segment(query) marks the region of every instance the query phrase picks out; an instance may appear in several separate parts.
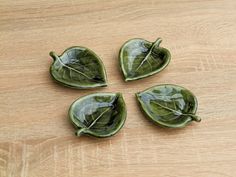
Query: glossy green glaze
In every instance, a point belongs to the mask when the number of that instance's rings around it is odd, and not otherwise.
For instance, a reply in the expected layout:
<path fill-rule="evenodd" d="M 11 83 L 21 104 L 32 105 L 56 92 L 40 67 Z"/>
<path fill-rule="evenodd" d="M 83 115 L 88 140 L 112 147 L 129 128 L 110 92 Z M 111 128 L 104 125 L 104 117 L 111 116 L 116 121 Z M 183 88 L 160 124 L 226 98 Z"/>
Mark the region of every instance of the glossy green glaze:
<path fill-rule="evenodd" d="M 201 118 L 195 115 L 197 108 L 198 103 L 196 97 L 188 90 L 182 87 L 176 85 L 166 84 L 164 85 L 158 85 L 150 88 L 142 92 L 136 93 L 136 96 L 140 104 L 142 109 L 148 118 L 154 122 L 164 127 L 179 128 L 183 127 L 192 121 L 200 122 Z"/>
<path fill-rule="evenodd" d="M 170 53 L 167 49 L 160 47 L 160 44 L 162 40 L 159 38 L 154 42 L 153 43 L 143 39 L 137 39 L 132 39 L 128 41 L 121 47 L 119 55 L 120 63 L 121 68 L 126 81 L 136 80 L 139 79 L 147 77 L 159 72 L 165 68 L 169 63 L 171 58 L 171 54 Z"/>
<path fill-rule="evenodd" d="M 103 64 L 99 57 L 92 51 L 90 49 L 83 47 L 75 46 L 77 47 L 72 47 L 65 50 L 61 56 L 57 56 L 54 52 L 50 52 L 50 56 L 54 59 L 54 61 L 50 68 L 50 72 L 52 77 L 58 82 L 63 85 L 74 88 L 81 89 L 92 88 L 96 87 L 107 86 L 106 82 L 107 80 L 105 69 Z"/>
<path fill-rule="evenodd" d="M 94 93 L 96 94 L 91 94 L 80 98 L 74 102 L 71 106 L 69 110 L 69 116 L 72 122 L 75 126 L 77 130 L 76 133 L 77 136 L 84 134 L 102 138 L 111 136 L 118 132 L 124 124 L 126 119 L 126 108 L 125 103 L 121 94 L 119 93 L 116 94 L 112 93 Z"/>

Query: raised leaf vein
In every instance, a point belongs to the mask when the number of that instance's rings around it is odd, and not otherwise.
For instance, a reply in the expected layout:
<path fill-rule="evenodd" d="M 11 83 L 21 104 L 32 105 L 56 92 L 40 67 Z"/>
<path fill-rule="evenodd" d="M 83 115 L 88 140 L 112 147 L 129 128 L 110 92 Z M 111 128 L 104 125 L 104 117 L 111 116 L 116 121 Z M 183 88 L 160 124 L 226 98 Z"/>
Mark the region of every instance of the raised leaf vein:
<path fill-rule="evenodd" d="M 149 57 L 152 52 L 154 47 L 157 46 L 159 46 L 162 40 L 159 38 L 152 44 L 152 45 L 149 51 L 148 52 L 148 53 L 144 58 L 137 68 L 136 69 L 135 71 L 138 71 L 139 69 L 144 63 L 145 62 L 147 61 L 149 64 L 151 66 L 149 62 L 148 61 Z"/>
<path fill-rule="evenodd" d="M 58 56 L 58 60 L 61 64 L 62 65 L 67 68 L 76 72 L 88 78 L 89 79 L 93 79 L 80 71 L 73 68 L 64 64 Z"/>

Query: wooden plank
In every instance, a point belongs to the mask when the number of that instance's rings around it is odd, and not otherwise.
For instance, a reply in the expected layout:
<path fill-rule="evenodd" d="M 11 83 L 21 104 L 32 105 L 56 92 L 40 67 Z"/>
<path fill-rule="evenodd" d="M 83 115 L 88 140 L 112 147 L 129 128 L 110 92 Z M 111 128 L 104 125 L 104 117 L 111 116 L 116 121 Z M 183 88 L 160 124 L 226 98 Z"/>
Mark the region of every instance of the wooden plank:
<path fill-rule="evenodd" d="M 115 1 L 95 0 L 60 0 L 56 2 L 52 0 L 37 1 L 33 0 L 16 1 L 12 0 L 0 0 L 0 102 L 0 177 L 48 177 L 101 176 L 124 177 L 128 176 L 145 177 L 167 176 L 176 177 L 204 177 L 208 176 L 221 177 L 234 177 L 236 164 L 236 58 L 236 1 L 230 0 L 208 0 L 204 1 L 184 0 L 148 0 L 144 1 L 138 0 Z M 181 85 L 193 91 L 199 100 L 199 108 L 198 113 L 202 118 L 202 123 L 194 123 L 182 130 L 168 130 L 157 127 L 144 118 L 135 100 L 134 93 L 157 84 L 170 83 Z M 95 139 L 87 137 L 75 137 L 73 128 L 68 120 L 67 113 L 69 106 L 76 98 L 94 92 L 122 92 L 128 108 L 128 116 L 124 127 L 116 136 L 106 139 Z M 102 58 L 107 71 L 109 83 L 109 87 L 92 90 L 74 90 L 60 86 L 53 82 L 49 75 L 49 67 L 52 61 L 48 54 L 52 50 L 59 54 L 66 48 L 74 45 L 87 46 L 93 50 Z M 163 37 L 162 45 L 170 50 L 172 55 L 172 60 L 169 66 L 160 74 L 141 80 L 128 83 L 124 83 L 118 64 L 118 53 L 120 47 L 127 39 L 138 37 L 153 41 L 158 37 Z"/>

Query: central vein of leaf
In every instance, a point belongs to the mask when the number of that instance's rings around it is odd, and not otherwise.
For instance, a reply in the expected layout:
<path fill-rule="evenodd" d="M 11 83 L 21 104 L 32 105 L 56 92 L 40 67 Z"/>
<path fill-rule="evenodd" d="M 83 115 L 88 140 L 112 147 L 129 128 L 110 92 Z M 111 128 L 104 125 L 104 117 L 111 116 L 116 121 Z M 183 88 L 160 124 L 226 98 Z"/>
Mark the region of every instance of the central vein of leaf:
<path fill-rule="evenodd" d="M 144 58 L 135 71 L 139 70 L 139 69 L 144 63 L 145 62 L 147 61 L 148 62 L 149 57 L 152 51 L 155 46 L 159 46 L 162 40 L 163 39 L 158 38 L 152 45 L 148 53 Z"/>
<path fill-rule="evenodd" d="M 179 115 L 183 115 L 192 117 L 193 118 L 197 117 L 196 116 L 192 114 L 187 114 L 189 113 L 186 114 L 173 109 L 165 106 L 157 102 L 152 102 L 155 104 L 156 104 L 161 107 L 165 109 L 175 113 Z"/>
<path fill-rule="evenodd" d="M 109 112 L 110 107 L 109 107 L 103 111 L 95 120 L 91 123 L 87 129 L 89 129 L 103 116 L 108 110 Z"/>
<path fill-rule="evenodd" d="M 174 112 L 180 115 L 182 114 L 182 113 L 178 111 L 171 108 L 165 106 L 157 102 L 152 102 L 155 104 L 163 108 L 172 112 Z"/>
<path fill-rule="evenodd" d="M 82 72 L 71 67 L 66 65 L 66 64 L 63 63 L 59 57 L 57 57 L 58 60 L 61 64 L 62 65 L 67 68 L 74 71 L 75 72 L 76 72 L 88 78 L 89 79 L 94 79 L 88 76 Z"/>

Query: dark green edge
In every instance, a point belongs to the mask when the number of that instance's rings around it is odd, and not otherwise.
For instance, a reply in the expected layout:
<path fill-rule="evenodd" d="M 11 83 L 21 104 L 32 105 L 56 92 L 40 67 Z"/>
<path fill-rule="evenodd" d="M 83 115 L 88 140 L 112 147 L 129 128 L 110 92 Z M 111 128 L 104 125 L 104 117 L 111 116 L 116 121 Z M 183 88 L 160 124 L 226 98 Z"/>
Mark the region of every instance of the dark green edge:
<path fill-rule="evenodd" d="M 141 108 L 142 112 L 146 113 L 145 114 L 145 118 L 146 117 L 153 122 L 158 125 L 162 127 L 169 128 L 182 128 L 186 126 L 191 122 L 194 121 L 193 119 L 189 117 L 186 121 L 181 124 L 180 124 L 177 126 L 172 126 L 174 125 L 164 123 L 161 121 L 154 120 L 150 114 L 143 109 L 143 105 L 141 100 L 139 98 L 139 94 L 140 94 L 149 90 L 151 90 L 155 88 L 155 87 L 162 86 L 172 86 L 181 88 L 186 90 L 192 94 L 194 98 L 195 104 L 194 108 L 192 113 L 195 114 L 196 114 L 196 113 L 198 106 L 198 102 L 196 96 L 189 90 L 181 86 L 173 84 L 159 84 L 161 85 L 156 85 L 146 89 L 140 92 L 138 92 L 135 94 Z M 199 123 L 201 120 L 200 118 L 200 120 Z"/>
<path fill-rule="evenodd" d="M 88 86 L 79 86 L 69 85 L 62 82 L 58 80 L 53 76 L 52 71 L 52 67 L 55 61 L 54 59 L 53 62 L 50 67 L 49 72 L 50 70 L 50 74 L 53 79 L 53 80 L 62 85 L 70 88 L 77 89 L 91 89 L 99 87 L 106 87 L 107 85 L 107 76 L 106 72 L 105 67 L 102 61 L 98 55 L 90 49 L 86 47 L 80 46 L 73 46 L 71 47 L 70 47 L 63 51 L 61 55 L 57 56 L 60 57 L 66 52 L 69 50 L 77 48 L 86 48 L 84 49 L 88 50 L 96 56 L 100 62 L 103 68 L 103 72 L 105 81 L 103 84 L 95 84 L 92 86 L 86 87 Z M 48 54 L 51 56 L 51 54 L 50 54 L 52 51 Z"/>
<path fill-rule="evenodd" d="M 168 54 L 169 58 L 168 56 L 167 61 L 162 67 L 157 70 L 150 73 L 146 74 L 145 75 L 132 78 L 127 77 L 127 75 L 123 67 L 123 61 L 121 57 L 121 52 L 122 54 L 123 49 L 125 46 L 126 45 L 133 40 L 143 40 L 150 43 L 154 43 L 152 42 L 150 42 L 142 38 L 135 38 L 131 39 L 125 42 L 120 49 L 119 53 L 120 67 L 126 82 L 131 81 L 142 79 L 153 75 L 158 73 L 165 69 L 169 64 L 171 59 L 171 55 L 169 50 L 165 48 L 161 47 L 159 47 L 165 49 Z"/>
<path fill-rule="evenodd" d="M 68 112 L 69 118 L 73 125 L 77 130 L 75 133 L 77 137 L 78 136 L 83 135 L 83 134 L 86 135 L 92 136 L 98 138 L 104 138 L 112 136 L 119 132 L 122 127 L 123 127 L 126 120 L 127 115 L 127 111 L 125 103 L 123 97 L 121 93 L 92 93 L 94 94 L 89 94 L 81 97 L 75 100 L 71 105 Z M 124 112 L 122 117 L 123 117 L 122 121 L 117 129 L 109 134 L 105 135 L 96 135 L 98 134 L 91 132 L 93 131 L 85 131 L 80 125 L 76 124 L 76 120 L 74 120 L 72 115 L 72 111 L 71 111 L 76 102 L 82 99 L 86 99 L 88 97 L 96 95 L 102 95 L 100 94 L 108 95 L 108 94 L 117 96 L 122 99 L 123 103 Z"/>

